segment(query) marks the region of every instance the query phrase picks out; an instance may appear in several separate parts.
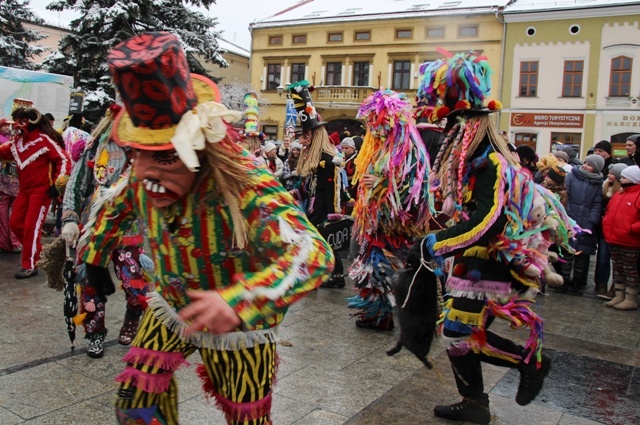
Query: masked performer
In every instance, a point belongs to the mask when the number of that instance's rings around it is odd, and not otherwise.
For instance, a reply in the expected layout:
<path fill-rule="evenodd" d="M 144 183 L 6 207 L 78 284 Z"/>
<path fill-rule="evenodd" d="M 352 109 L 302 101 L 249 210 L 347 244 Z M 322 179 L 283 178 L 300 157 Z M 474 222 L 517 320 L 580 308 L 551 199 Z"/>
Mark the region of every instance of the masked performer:
<path fill-rule="evenodd" d="M 52 127 L 49 120 L 43 116 L 39 110 L 33 107 L 14 109 L 12 116 L 14 123 L 13 127 L 17 134 L 8 142 L 0 146 L 0 160 L 16 161 L 19 190 L 11 212 L 10 228 L 23 246 L 21 268 L 14 276 L 18 279 L 28 278 L 39 274 L 36 265 L 40 257 L 42 229 L 52 198 L 57 198 L 67 182 L 70 170 L 70 160 L 61 146 L 62 140 Z"/>
<path fill-rule="evenodd" d="M 302 132 L 298 141 L 303 148 L 296 169 L 298 175 L 302 180 L 302 185 L 299 191 L 302 206 L 310 222 L 316 227 L 327 220 L 330 214 L 341 214 L 341 197 L 342 193 L 341 172 L 339 165 L 342 161 L 328 135 L 326 129 L 326 122 L 322 121 L 313 104 L 310 93 L 313 89 L 305 79 L 287 87 L 299 116 Z M 343 273 L 343 266 L 341 258 L 334 252 L 336 265 L 334 271 L 329 280 L 320 285 L 325 288 L 342 288 L 346 285 Z"/>
<path fill-rule="evenodd" d="M 485 424 L 490 422 L 489 397 L 484 391 L 481 362 L 519 369 L 521 378 L 516 397 L 517 404 L 526 405 L 535 398 L 550 367 L 550 358 L 543 354 L 541 346 L 542 320 L 532 309 L 542 271 L 547 269 L 546 249 L 554 241 L 568 247 L 568 237 L 575 227 L 555 197 L 545 189 L 533 183 L 531 176 L 519 167 L 508 146 L 488 114 L 500 106 L 496 101 L 489 102 L 489 109 L 484 107 L 483 101 L 490 88 L 490 68 L 485 58 L 470 54 L 448 55 L 447 59 L 427 64 L 423 69 L 425 74 L 419 92 L 434 108 L 434 115 L 445 114 L 449 108 L 447 134 L 436 160 L 431 188 L 440 199 L 444 213 L 451 217 L 448 228 L 426 237 L 424 242 L 434 256 L 453 257 L 447 284 L 450 297 L 445 306 L 443 333 L 458 390 L 463 400 L 457 404 L 435 407 L 435 415 L 443 418 Z M 515 327 L 529 326 L 531 334 L 525 348 L 490 331 L 489 327 L 496 317 L 505 319 Z M 546 224 L 548 217 L 555 218 Z"/>
<path fill-rule="evenodd" d="M 131 175 L 125 175 L 95 203 L 83 238 L 88 244 L 81 251 L 88 277 L 106 280 L 109 274 L 103 269 L 126 231 L 138 217 L 143 221 L 155 266 L 156 292 L 148 297 L 149 302 L 130 350 L 125 357 L 126 369 L 116 378 L 121 383 L 116 402 L 117 417 L 120 424 L 145 423 L 178 424 L 177 389 L 173 374 L 197 350 L 204 363 L 198 369 L 207 394 L 215 398 L 230 424 L 271 424 L 270 412 L 276 361 L 275 327 L 282 321 L 289 305 L 316 288 L 333 268 L 333 257 L 327 244 L 275 178 L 238 145 L 239 134 L 227 123 L 239 120 L 241 114 L 224 108 L 216 85 L 203 77 L 189 74 L 186 58 L 179 39 L 170 33 L 160 32 L 138 35 L 114 47 L 106 60 L 126 107 L 115 119 L 113 134 L 116 143 L 133 148 L 134 162 Z"/>
<path fill-rule="evenodd" d="M 364 101 L 357 116 L 366 120 L 367 128 L 361 151 L 355 161 L 356 169 L 353 181 L 359 182 L 357 199 L 354 209 L 354 235 L 360 246 L 360 251 L 350 270 L 350 275 L 356 283 L 358 294 L 349 299 L 349 307 L 360 310 L 356 313 L 356 325 L 361 328 L 384 330 L 393 330 L 393 308 L 395 303 L 391 290 L 390 280 L 392 272 L 401 267 L 414 237 L 425 235 L 428 231 L 428 224 L 433 208 L 429 207 L 428 185 L 429 157 L 412 117 L 411 106 L 404 95 L 387 90 L 376 92 Z"/>
<path fill-rule="evenodd" d="M 61 235 L 71 247 L 74 244 L 80 233 L 78 224 L 86 220 L 86 208 L 93 194 L 97 197 L 118 179 L 130 164 L 126 150 L 115 143 L 111 137 L 113 119 L 121 108 L 115 104 L 110 107 L 105 116 L 92 133 L 88 146 L 75 164 L 64 194 L 62 220 L 63 225 Z M 124 321 L 119 333 L 118 342 L 123 345 L 129 345 L 135 335 L 142 312 L 145 307 L 150 278 L 142 265 L 146 265 L 147 271 L 152 268 L 152 261 L 142 253 L 143 238 L 138 226 L 134 224 L 123 240 L 123 244 L 113 252 L 112 258 L 117 277 L 121 280 L 127 304 Z M 85 337 L 88 341 L 87 356 L 100 359 L 104 353 L 104 341 L 108 331 L 105 325 L 105 304 L 113 288 L 98 287 L 96 283 L 82 279 L 81 312 L 78 319 L 83 321 Z"/>

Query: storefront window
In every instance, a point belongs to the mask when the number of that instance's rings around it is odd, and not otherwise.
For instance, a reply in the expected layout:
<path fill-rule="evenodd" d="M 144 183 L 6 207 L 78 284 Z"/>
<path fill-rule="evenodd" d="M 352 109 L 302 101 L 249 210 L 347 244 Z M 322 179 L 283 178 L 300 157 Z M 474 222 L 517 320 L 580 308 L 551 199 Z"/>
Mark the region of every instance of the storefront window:
<path fill-rule="evenodd" d="M 565 147 L 568 145 L 575 145 L 581 148 L 581 143 L 582 133 L 569 133 L 551 132 L 551 145 L 552 151 Z"/>
<path fill-rule="evenodd" d="M 516 147 L 522 145 L 526 145 L 530 147 L 535 151 L 537 147 L 537 139 L 538 135 L 535 133 L 515 133 L 514 140 Z"/>

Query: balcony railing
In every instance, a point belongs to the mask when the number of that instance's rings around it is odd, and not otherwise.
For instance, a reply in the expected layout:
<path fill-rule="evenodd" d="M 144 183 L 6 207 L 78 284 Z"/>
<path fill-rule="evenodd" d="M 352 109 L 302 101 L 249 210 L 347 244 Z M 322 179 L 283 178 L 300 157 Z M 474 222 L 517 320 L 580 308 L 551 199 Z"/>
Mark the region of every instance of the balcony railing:
<path fill-rule="evenodd" d="M 377 88 L 365 86 L 316 86 L 316 92 L 314 101 L 320 103 L 340 103 L 347 104 L 349 103 L 360 104 L 373 92 L 377 90 Z M 399 90 L 406 94 L 410 102 L 412 101 L 416 94 L 417 89 L 411 89 L 407 90 Z"/>
<path fill-rule="evenodd" d="M 325 102 L 356 103 L 361 104 L 375 89 L 371 87 L 353 86 L 317 86 L 316 89 L 315 102 Z"/>

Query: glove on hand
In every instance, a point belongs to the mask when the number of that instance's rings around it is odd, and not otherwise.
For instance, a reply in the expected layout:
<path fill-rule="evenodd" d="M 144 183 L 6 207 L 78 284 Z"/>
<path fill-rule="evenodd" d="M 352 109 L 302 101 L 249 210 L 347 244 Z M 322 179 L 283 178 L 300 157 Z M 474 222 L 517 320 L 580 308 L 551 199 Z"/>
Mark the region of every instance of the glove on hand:
<path fill-rule="evenodd" d="M 54 199 L 60 196 L 60 194 L 55 185 L 55 183 L 53 186 L 52 184 L 48 190 L 48 196 L 53 199 Z"/>
<path fill-rule="evenodd" d="M 80 233 L 78 225 L 74 221 L 70 221 L 65 223 L 61 231 L 61 236 L 71 248 L 75 246 L 75 242 L 78 238 Z"/>

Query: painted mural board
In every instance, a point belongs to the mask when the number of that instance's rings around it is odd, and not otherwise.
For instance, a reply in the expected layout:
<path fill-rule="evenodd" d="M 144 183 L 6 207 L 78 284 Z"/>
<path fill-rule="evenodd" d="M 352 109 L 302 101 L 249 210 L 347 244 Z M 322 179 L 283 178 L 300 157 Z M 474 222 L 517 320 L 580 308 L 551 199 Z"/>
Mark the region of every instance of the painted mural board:
<path fill-rule="evenodd" d="M 33 101 L 35 107 L 43 113 L 52 113 L 55 118 L 55 128 L 59 128 L 63 121 L 69 114 L 70 96 L 73 86 L 73 77 L 51 73 L 18 69 L 0 66 L 0 117 L 10 117 L 12 110 L 12 106 L 14 98 L 27 99 Z"/>

